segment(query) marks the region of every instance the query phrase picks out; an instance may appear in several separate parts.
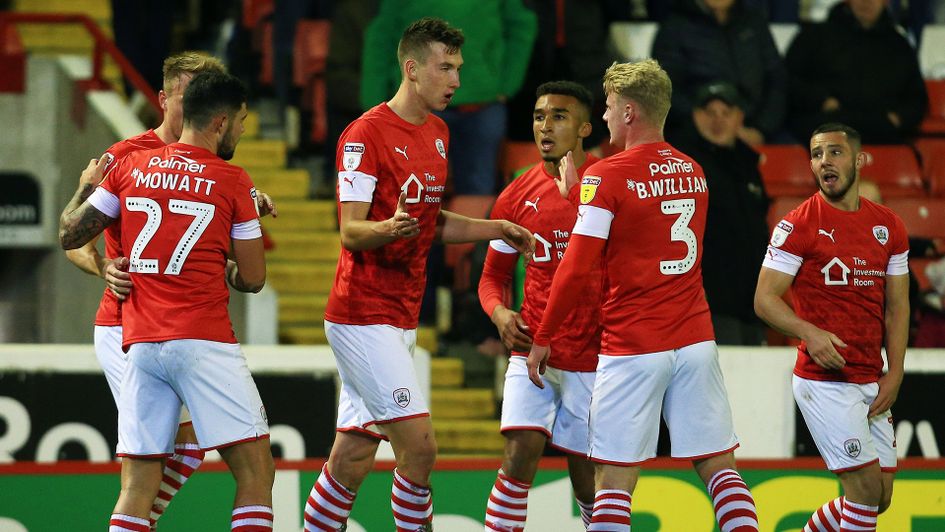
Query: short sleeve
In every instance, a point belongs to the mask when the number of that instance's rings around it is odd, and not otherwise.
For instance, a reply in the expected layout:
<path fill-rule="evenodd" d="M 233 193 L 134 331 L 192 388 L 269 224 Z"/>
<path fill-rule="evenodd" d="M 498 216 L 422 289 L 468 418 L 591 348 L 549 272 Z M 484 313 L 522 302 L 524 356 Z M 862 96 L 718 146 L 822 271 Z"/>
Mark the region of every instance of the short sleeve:
<path fill-rule="evenodd" d="M 619 194 L 624 191 L 615 188 L 624 180 L 608 174 L 606 165 L 598 163 L 588 169 L 580 181 L 578 217 L 572 233 L 604 239 L 609 237 L 610 227 L 613 219 L 619 209 Z"/>
<path fill-rule="evenodd" d="M 237 184 L 235 189 L 234 210 L 232 222 L 235 224 L 259 219 L 259 213 L 257 199 L 257 192 L 249 176 L 245 171 L 241 171 L 237 180 Z"/>
<path fill-rule="evenodd" d="M 890 259 L 886 270 L 887 275 L 906 275 L 909 271 L 908 257 L 909 251 L 908 233 L 903 222 L 899 216 L 894 215 L 893 227 L 889 249 L 890 253 Z"/>
<path fill-rule="evenodd" d="M 376 133 L 364 120 L 358 120 L 351 125 L 342 136 L 338 143 L 336 158 L 338 166 L 338 187 L 339 201 L 371 202 L 380 170 L 380 162 L 381 152 L 374 140 Z"/>

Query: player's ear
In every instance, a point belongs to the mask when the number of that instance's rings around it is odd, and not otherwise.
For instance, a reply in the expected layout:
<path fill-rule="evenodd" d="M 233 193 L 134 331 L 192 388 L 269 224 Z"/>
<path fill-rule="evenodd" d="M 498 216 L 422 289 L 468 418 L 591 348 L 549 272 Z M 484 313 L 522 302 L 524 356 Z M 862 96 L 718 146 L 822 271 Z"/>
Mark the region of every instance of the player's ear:
<path fill-rule="evenodd" d="M 592 130 L 592 124 L 589 122 L 584 122 L 580 127 L 578 131 L 578 137 L 582 139 L 587 137 L 591 134 Z"/>
<path fill-rule="evenodd" d="M 624 107 L 624 119 L 625 123 L 629 125 L 635 117 L 635 108 L 633 102 L 627 102 Z"/>
<path fill-rule="evenodd" d="M 868 156 L 866 152 L 861 151 L 857 153 L 855 160 L 855 168 L 858 170 L 866 164 Z"/>
<path fill-rule="evenodd" d="M 408 58 L 404 63 L 404 71 L 406 76 L 408 80 L 413 81 L 417 81 L 417 71 L 418 65 L 416 60 L 412 58 Z"/>
<path fill-rule="evenodd" d="M 167 112 L 167 104 L 168 96 L 162 88 L 158 94 L 159 106 L 166 115 Z"/>

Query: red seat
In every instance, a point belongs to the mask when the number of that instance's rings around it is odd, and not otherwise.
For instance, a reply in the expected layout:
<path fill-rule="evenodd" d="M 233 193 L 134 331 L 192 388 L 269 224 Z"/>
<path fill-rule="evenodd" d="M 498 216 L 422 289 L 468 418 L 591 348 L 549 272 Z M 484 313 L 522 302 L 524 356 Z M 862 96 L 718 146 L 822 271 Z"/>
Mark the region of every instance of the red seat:
<path fill-rule="evenodd" d="M 259 76 L 259 82 L 265 86 L 270 86 L 273 84 L 274 72 L 274 52 L 272 40 L 273 32 L 273 23 L 270 21 L 266 21 L 254 30 L 253 34 L 254 48 L 261 54 L 261 60 Z"/>
<path fill-rule="evenodd" d="M 861 168 L 860 173 L 861 177 L 875 182 L 886 199 L 901 197 L 924 197 L 926 193 L 920 168 L 913 149 L 909 146 L 903 145 L 864 145 L 861 150 L 868 154 L 866 165 Z"/>
<path fill-rule="evenodd" d="M 329 41 L 331 26 L 329 20 L 299 20 L 296 27 L 293 58 L 293 83 L 303 89 L 302 102 L 303 108 L 312 112 L 310 139 L 314 144 L 324 142 L 327 136 L 327 121 L 325 73 L 329 48 Z"/>
<path fill-rule="evenodd" d="M 458 291 L 466 291 L 470 289 L 470 274 L 471 268 L 470 255 L 476 244 L 471 243 L 451 244 L 445 247 L 444 258 L 446 265 L 454 269 L 454 288 Z M 452 198 L 446 207 L 451 212 L 473 218 L 486 218 L 495 202 L 496 197 L 492 196 L 470 195 L 457 195 Z"/>
<path fill-rule="evenodd" d="M 242 13 L 242 23 L 243 27 L 250 30 L 256 27 L 261 20 L 269 16 L 274 10 L 274 6 L 275 0 L 243 0 Z"/>
<path fill-rule="evenodd" d="M 518 141 L 507 141 L 502 145 L 500 160 L 500 168 L 504 183 L 510 182 L 515 174 L 520 170 L 531 167 L 542 160 L 534 142 Z"/>
<path fill-rule="evenodd" d="M 934 197 L 945 197 L 945 138 L 920 138 L 915 143 L 915 147 L 919 154 L 924 177 L 928 184 L 929 194 Z"/>
<path fill-rule="evenodd" d="M 886 201 L 886 205 L 901 217 L 910 236 L 930 238 L 945 238 L 945 199 L 939 198 L 895 198 Z"/>
<path fill-rule="evenodd" d="M 920 126 L 920 133 L 927 135 L 945 135 L 945 80 L 925 80 L 929 101 L 929 106 L 925 117 Z"/>
<path fill-rule="evenodd" d="M 796 145 L 764 145 L 757 148 L 761 156 L 759 167 L 766 190 L 769 196 L 773 197 L 788 196 L 809 196 L 817 190 L 816 184 L 810 166 L 810 157 L 805 149 Z"/>
<path fill-rule="evenodd" d="M 775 225 L 787 215 L 791 211 L 810 197 L 786 196 L 774 197 L 769 207 L 767 220 L 769 231 L 773 231 Z"/>

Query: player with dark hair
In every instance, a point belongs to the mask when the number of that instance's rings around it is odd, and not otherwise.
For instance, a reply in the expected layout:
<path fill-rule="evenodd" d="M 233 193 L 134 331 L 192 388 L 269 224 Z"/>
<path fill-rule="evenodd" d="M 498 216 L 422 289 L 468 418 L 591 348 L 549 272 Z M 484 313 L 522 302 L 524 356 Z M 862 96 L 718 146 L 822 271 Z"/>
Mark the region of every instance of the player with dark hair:
<path fill-rule="evenodd" d="M 754 297 L 757 315 L 783 333 L 801 339 L 793 377 L 794 397 L 822 457 L 841 482 L 844 495 L 827 503 L 813 514 L 804 532 L 876 531 L 877 516 L 890 506 L 897 460 L 891 410 L 902 383 L 910 313 L 909 298 L 908 234 L 902 221 L 892 210 L 859 196 L 859 171 L 866 159 L 858 132 L 845 124 L 828 123 L 814 131 L 810 140 L 811 167 L 821 190 L 790 213 L 774 228 Z M 780 297 L 792 287 L 795 309 L 790 308 Z M 886 348 L 888 371 L 883 375 L 882 346 Z"/>
<path fill-rule="evenodd" d="M 663 127 L 670 105 L 672 87 L 668 76 L 655 60 L 614 64 L 604 73 L 605 119 L 613 143 L 624 150 L 593 165 L 582 175 L 578 216 L 566 254 L 556 273 L 540 328 L 536 332 L 527 364 L 531 380 L 541 388 L 554 334 L 566 325 L 566 318 L 599 280 L 595 272 L 603 268 L 607 286 L 601 311 L 603 329 L 590 412 L 589 458 L 595 462 L 596 493 L 589 531 L 630 531 L 631 497 L 643 463 L 655 457 L 661 413 L 669 428 L 673 457 L 690 460 L 709 491 L 721 532 L 757 532 L 758 524 L 752 496 L 735 467 L 733 450 L 738 446 L 720 367 L 708 307 L 703 290 L 700 263 L 708 197 L 706 180 L 698 164 L 663 140 Z M 565 157 L 561 172 L 575 176 L 573 158 Z"/>
<path fill-rule="evenodd" d="M 111 520 L 110 532 L 147 532 L 152 504 L 159 491 L 163 459 L 171 457 L 182 401 L 192 415 L 201 450 L 218 449 L 238 483 L 231 522 L 233 530 L 272 530 L 271 490 L 274 476 L 265 411 L 233 331 L 227 310 L 227 282 L 243 292 L 258 292 L 265 283 L 265 263 L 255 190 L 246 172 L 223 161 L 234 154 L 247 112 L 245 88 L 238 79 L 225 73 L 205 72 L 193 78 L 183 96 L 183 128 L 180 141 L 158 149 L 133 152 L 118 161 L 99 187 L 83 182 L 60 218 L 60 240 L 65 250 L 81 246 L 120 218 L 122 250 L 126 250 L 134 289 L 122 305 L 123 348 L 128 354 L 119 395 L 119 455 L 122 459 L 122 489 Z M 228 268 L 227 256 L 232 249 L 235 264 Z"/>
<path fill-rule="evenodd" d="M 336 358 L 341 381 L 336 436 L 328 459 L 309 496 L 304 515 L 306 531 L 343 530 L 359 487 L 372 467 L 380 439 L 389 439 L 396 458 L 391 503 L 396 531 L 430 530 L 433 522 L 430 477 L 436 455 L 436 445 L 425 394 L 420 390 L 412 362 L 428 251 L 434 239 L 447 243 L 500 239 L 521 252 L 531 254 L 535 243 L 528 230 L 503 220 L 475 220 L 440 209 L 446 180 L 449 133 L 444 122 L 430 112 L 446 108 L 458 87 L 463 33 L 440 19 L 424 18 L 407 27 L 398 48 L 402 82 L 393 98 L 370 109 L 344 131 L 337 146 L 340 236 L 343 247 L 325 315 L 326 335 Z"/>
<path fill-rule="evenodd" d="M 519 314 L 506 306 L 513 273 L 518 260 L 518 252 L 498 239 L 490 243 L 479 285 L 479 296 L 483 309 L 496 325 L 502 340 L 511 353 L 504 386 L 501 430 L 506 439 L 503 462 L 488 500 L 485 522 L 487 530 L 522 531 L 525 525 L 528 495 L 546 442 L 566 453 L 572 486 L 585 523 L 589 521 L 594 499 L 593 464 L 586 459 L 588 448 L 588 416 L 600 342 L 600 284 L 590 288 L 579 306 L 566 318 L 570 327 L 560 329 L 554 337 L 556 350 L 542 379 L 547 386 L 541 390 L 530 384 L 525 363 L 531 344 L 531 335 L 540 323 L 554 274 L 568 245 L 570 232 L 577 218 L 577 187 L 569 186 L 559 174 L 558 163 L 570 152 L 580 174 L 598 159 L 584 152 L 583 141 L 591 132 L 590 115 L 594 98 L 584 86 L 568 81 L 553 81 L 537 87 L 533 118 L 534 139 L 543 163 L 531 168 L 511 183 L 498 197 L 490 216 L 510 220 L 530 230 L 536 238 L 536 250 L 533 260 L 526 265 L 524 300 Z M 573 202 L 565 198 L 572 191 Z"/>

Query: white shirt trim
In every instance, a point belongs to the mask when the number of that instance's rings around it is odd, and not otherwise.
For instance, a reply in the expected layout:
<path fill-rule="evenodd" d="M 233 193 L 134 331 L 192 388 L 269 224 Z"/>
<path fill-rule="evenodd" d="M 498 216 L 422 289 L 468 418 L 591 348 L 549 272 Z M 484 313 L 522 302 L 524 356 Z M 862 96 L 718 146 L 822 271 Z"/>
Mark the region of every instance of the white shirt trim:
<path fill-rule="evenodd" d="M 496 240 L 491 240 L 489 244 L 491 248 L 498 252 L 506 254 L 515 254 L 519 252 L 514 248 L 509 245 L 504 241 L 500 239 L 494 239 Z"/>
<path fill-rule="evenodd" d="M 88 203 L 107 216 L 116 219 L 120 217 L 120 201 L 118 197 L 109 191 L 100 186 L 88 197 Z"/>
<path fill-rule="evenodd" d="M 886 272 L 889 275 L 903 275 L 908 274 L 909 270 L 908 259 L 909 250 L 899 254 L 895 254 L 890 257 Z"/>
<path fill-rule="evenodd" d="M 376 185 L 377 177 L 358 171 L 338 171 L 339 197 L 339 201 L 344 202 L 353 201 L 370 203 L 373 199 L 373 195 Z"/>
<path fill-rule="evenodd" d="M 603 239 L 608 239 L 612 221 L 614 217 L 613 213 L 605 209 L 588 205 L 580 205 L 578 211 L 578 218 L 573 229 L 572 234 L 578 234 Z"/>
<path fill-rule="evenodd" d="M 769 246 L 763 262 L 763 266 L 795 277 L 803 262 L 803 258 L 772 246 Z"/>
<path fill-rule="evenodd" d="M 255 219 L 244 222 L 233 224 L 230 235 L 233 240 L 250 240 L 262 237 L 262 233 L 260 223 L 258 219 Z"/>

